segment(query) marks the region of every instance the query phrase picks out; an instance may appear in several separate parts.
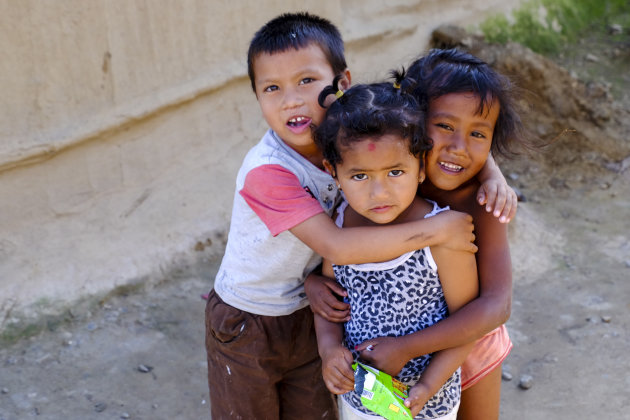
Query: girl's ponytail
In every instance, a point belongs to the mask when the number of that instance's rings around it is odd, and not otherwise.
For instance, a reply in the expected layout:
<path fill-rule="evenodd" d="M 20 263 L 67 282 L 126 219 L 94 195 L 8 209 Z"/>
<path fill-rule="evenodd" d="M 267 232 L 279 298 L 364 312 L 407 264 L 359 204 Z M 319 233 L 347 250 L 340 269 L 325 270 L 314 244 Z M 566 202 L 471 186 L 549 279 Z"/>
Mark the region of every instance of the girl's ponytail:
<path fill-rule="evenodd" d="M 343 91 L 339 89 L 338 84 L 339 86 L 339 81 L 343 78 L 343 74 L 339 74 L 334 77 L 332 84 L 325 87 L 319 95 L 318 100 L 319 105 L 323 108 L 327 108 L 326 103 L 326 99 L 331 95 L 335 95 L 338 100 L 343 96 Z"/>

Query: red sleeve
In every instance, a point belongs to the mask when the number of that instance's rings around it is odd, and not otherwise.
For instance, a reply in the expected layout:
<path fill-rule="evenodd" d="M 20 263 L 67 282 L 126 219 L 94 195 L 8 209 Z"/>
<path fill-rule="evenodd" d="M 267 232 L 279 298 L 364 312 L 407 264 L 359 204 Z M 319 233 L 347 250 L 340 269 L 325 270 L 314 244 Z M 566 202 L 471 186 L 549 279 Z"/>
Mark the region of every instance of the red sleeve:
<path fill-rule="evenodd" d="M 296 226 L 311 217 L 324 211 L 320 204 L 305 187 L 301 185 L 296 175 L 280 165 L 264 165 L 251 170 L 246 176 L 243 188 L 239 192 L 251 208 L 268 228 L 273 236 Z"/>

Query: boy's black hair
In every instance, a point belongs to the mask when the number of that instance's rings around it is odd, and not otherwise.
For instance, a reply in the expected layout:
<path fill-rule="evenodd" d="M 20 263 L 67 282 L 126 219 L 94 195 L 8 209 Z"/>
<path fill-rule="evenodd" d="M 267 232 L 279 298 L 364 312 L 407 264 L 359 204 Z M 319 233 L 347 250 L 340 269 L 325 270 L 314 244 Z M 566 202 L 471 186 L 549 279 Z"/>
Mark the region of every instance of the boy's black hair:
<path fill-rule="evenodd" d="M 404 73 L 395 72 L 396 83 L 379 83 L 355 85 L 346 91 L 330 105 L 324 119 L 314 132 L 314 140 L 326 159 L 336 171 L 337 164 L 342 162 L 341 149 L 366 139 L 373 139 L 390 133 L 409 140 L 409 150 L 412 155 L 419 157 L 422 166 L 424 152 L 432 147 L 424 133 L 424 116 L 416 99 L 409 92 L 413 85 L 413 81 L 405 77 Z M 325 88 L 320 95 L 319 102 L 322 106 L 329 95 L 339 92 L 337 84 L 341 76 L 336 76 L 332 85 Z"/>
<path fill-rule="evenodd" d="M 253 66 L 255 58 L 262 53 L 272 54 L 287 51 L 290 47 L 296 50 L 306 47 L 313 42 L 321 48 L 332 68 L 334 74 L 341 74 L 347 67 L 344 54 L 344 47 L 343 40 L 339 31 L 331 22 L 323 18 L 307 13 L 301 13 L 289 13 L 283 14 L 269 21 L 257 31 L 250 43 L 247 57 L 248 73 L 252 88 L 255 93 L 255 76 Z"/>
<path fill-rule="evenodd" d="M 512 151 L 511 145 L 516 141 L 524 142 L 523 127 L 512 96 L 515 92 L 515 88 L 507 77 L 498 73 L 486 63 L 472 54 L 454 49 L 433 49 L 425 56 L 414 61 L 407 70 L 409 77 L 415 79 L 417 85 L 413 92 L 426 113 L 431 101 L 447 94 L 456 93 L 472 92 L 479 96 L 479 106 L 478 110 L 480 114 L 486 110 L 493 100 L 497 100 L 500 106 L 500 110 L 494 130 L 491 152 L 506 155 L 510 155 Z"/>

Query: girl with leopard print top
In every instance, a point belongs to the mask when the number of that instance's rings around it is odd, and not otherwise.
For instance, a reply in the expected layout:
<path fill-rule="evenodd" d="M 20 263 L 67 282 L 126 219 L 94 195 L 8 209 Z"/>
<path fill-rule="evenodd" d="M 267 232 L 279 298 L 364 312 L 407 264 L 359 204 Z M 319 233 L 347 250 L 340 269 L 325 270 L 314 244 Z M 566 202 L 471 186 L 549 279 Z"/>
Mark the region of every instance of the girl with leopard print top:
<path fill-rule="evenodd" d="M 337 181 L 346 201 L 337 209 L 337 224 L 346 227 L 397 224 L 432 216 L 442 210 L 435 204 L 416 195 L 417 187 L 424 180 L 423 156 L 429 146 L 422 123 L 424 119 L 417 102 L 408 92 L 414 82 L 400 73 L 394 85 L 386 83 L 353 86 L 330 106 L 324 120 L 316 130 L 315 138 L 325 157 L 324 165 Z M 374 418 L 375 414 L 363 407 L 353 387 L 354 383 L 351 365 L 357 356 L 355 346 L 369 339 L 384 336 L 395 337 L 395 344 L 402 352 L 413 334 L 439 321 L 463 306 L 477 295 L 477 273 L 474 255 L 441 247 L 427 247 L 382 263 L 336 266 L 324 259 L 322 274 L 335 278 L 346 290 L 351 309 L 351 319 L 344 324 L 331 322 L 316 314 L 315 323 L 325 383 L 331 392 L 343 395 L 341 401 L 344 418 Z M 404 402 L 418 419 L 454 419 L 459 405 L 460 389 L 459 368 L 474 343 L 470 343 L 411 359 L 397 378 L 410 387 L 410 397 Z M 333 86 L 321 92 L 320 103 L 330 94 L 339 91 Z"/>

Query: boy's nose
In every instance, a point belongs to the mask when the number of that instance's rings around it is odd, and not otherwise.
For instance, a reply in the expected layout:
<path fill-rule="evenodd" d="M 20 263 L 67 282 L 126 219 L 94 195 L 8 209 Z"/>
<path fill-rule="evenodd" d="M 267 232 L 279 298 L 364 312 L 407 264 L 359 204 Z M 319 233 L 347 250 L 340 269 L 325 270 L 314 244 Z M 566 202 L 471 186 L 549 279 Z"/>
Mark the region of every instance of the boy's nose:
<path fill-rule="evenodd" d="M 283 106 L 288 109 L 303 105 L 304 101 L 302 97 L 299 93 L 294 90 L 290 90 L 285 93 L 283 102 Z"/>

